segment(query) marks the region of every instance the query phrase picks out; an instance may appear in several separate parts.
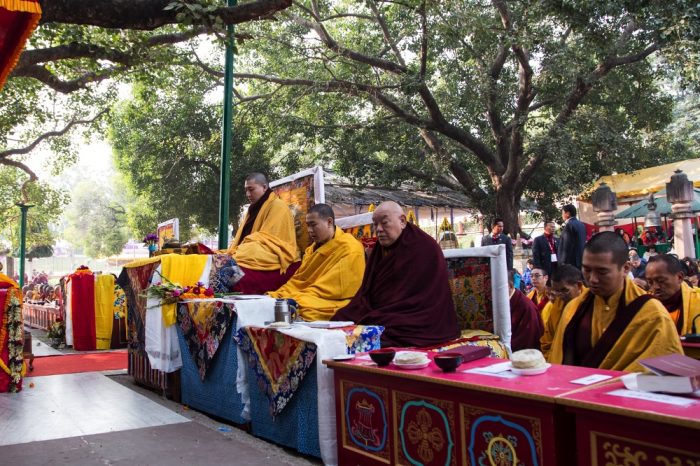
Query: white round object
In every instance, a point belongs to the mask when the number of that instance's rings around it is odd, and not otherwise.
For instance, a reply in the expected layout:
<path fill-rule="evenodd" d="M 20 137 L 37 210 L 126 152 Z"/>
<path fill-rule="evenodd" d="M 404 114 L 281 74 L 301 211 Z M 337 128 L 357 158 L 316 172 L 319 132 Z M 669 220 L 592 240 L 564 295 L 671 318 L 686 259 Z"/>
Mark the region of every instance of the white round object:
<path fill-rule="evenodd" d="M 545 373 L 552 365 L 548 363 L 543 364 L 545 365 L 539 367 L 526 369 L 522 369 L 511 367 L 512 372 L 517 375 L 527 375 L 525 376 L 539 375 Z"/>
<path fill-rule="evenodd" d="M 409 370 L 421 369 L 427 367 L 430 363 L 429 359 L 428 361 L 417 363 L 413 363 L 403 364 L 394 362 L 393 364 L 396 368 L 400 369 Z"/>
<path fill-rule="evenodd" d="M 354 354 L 339 354 L 341 355 L 334 356 L 332 359 L 336 361 L 345 361 L 352 360 L 356 357 L 355 356 Z"/>
<path fill-rule="evenodd" d="M 533 349 L 525 349 L 514 352 L 510 357 L 513 368 L 524 369 L 531 369 L 544 367 L 543 366 L 547 363 L 543 355 L 539 350 Z"/>
<path fill-rule="evenodd" d="M 268 328 L 279 329 L 288 329 L 292 327 L 292 325 L 288 323 L 284 322 L 274 322 L 270 324 L 269 323 Z"/>
<path fill-rule="evenodd" d="M 400 351 L 395 354 L 394 363 L 403 365 L 420 364 L 428 364 L 430 360 L 426 354 L 422 352 L 408 351 Z"/>

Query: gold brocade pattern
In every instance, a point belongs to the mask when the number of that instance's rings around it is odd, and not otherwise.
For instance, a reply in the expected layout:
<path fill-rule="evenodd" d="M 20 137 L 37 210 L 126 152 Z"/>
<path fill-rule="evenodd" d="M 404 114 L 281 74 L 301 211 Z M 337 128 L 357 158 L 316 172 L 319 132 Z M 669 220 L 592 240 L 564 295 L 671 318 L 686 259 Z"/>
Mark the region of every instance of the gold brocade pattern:
<path fill-rule="evenodd" d="M 409 441 L 413 444 L 419 444 L 418 449 L 419 456 L 424 463 L 428 463 L 432 462 L 434 456 L 434 452 L 442 451 L 445 445 L 445 441 L 441 431 L 436 427 L 432 427 L 432 420 L 430 415 L 424 407 L 418 413 L 415 420 L 410 422 L 407 430 Z"/>

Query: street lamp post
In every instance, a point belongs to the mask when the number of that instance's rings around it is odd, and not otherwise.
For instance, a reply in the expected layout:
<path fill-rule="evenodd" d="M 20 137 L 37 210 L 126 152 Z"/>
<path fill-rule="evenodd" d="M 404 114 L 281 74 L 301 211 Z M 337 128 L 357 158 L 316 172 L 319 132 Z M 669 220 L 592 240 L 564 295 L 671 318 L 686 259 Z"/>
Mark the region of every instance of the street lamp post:
<path fill-rule="evenodd" d="M 613 231 L 616 224 L 614 212 L 617 208 L 616 195 L 607 184 L 604 182 L 593 192 L 591 202 L 592 200 L 593 210 L 597 213 L 598 219 L 596 225 L 599 231 Z"/>
<path fill-rule="evenodd" d="M 691 221 L 693 214 L 691 206 L 694 197 L 693 184 L 681 170 L 676 170 L 672 176 L 670 182 L 666 184 L 667 199 L 672 205 L 671 209 L 674 229 L 674 248 L 679 258 L 691 257 L 689 258 L 695 258 L 695 254 Z"/>

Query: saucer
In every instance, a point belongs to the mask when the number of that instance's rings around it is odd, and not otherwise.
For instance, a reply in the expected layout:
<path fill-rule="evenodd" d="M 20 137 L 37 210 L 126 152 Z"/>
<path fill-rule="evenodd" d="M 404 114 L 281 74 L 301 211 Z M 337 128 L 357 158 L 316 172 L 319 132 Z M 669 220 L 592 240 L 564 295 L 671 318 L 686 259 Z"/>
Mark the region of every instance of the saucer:
<path fill-rule="evenodd" d="M 511 367 L 510 371 L 517 375 L 527 375 L 525 376 L 539 375 L 545 373 L 551 366 L 551 364 L 547 363 L 543 366 L 538 368 L 518 369 L 520 368 Z"/>
<path fill-rule="evenodd" d="M 341 355 L 334 356 L 332 359 L 336 361 L 347 361 L 352 360 L 356 357 L 355 356 L 354 354 L 339 354 Z"/>

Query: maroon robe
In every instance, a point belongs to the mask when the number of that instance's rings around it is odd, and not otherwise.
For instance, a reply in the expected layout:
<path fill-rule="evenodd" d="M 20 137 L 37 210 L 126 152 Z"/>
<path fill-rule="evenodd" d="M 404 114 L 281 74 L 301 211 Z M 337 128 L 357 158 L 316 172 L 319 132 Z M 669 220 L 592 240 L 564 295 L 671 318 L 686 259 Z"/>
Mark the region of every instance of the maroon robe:
<path fill-rule="evenodd" d="M 269 271 L 254 270 L 244 267 L 240 267 L 245 274 L 241 280 L 237 282 L 233 289 L 234 292 L 239 292 L 245 294 L 261 295 L 271 291 L 275 291 L 287 282 L 301 265 L 301 260 L 293 263 L 289 266 L 284 274 L 281 274 L 279 270 Z"/>
<path fill-rule="evenodd" d="M 544 328 L 540 313 L 537 307 L 531 299 L 518 290 L 515 290 L 510 300 L 511 326 L 511 347 L 512 351 L 517 351 L 523 349 L 540 349 L 540 338 L 544 332 Z"/>
<path fill-rule="evenodd" d="M 381 340 L 382 346 L 421 347 L 438 345 L 458 337 L 460 333 L 448 280 L 446 260 L 437 242 L 430 236 L 412 224 L 407 224 L 397 241 L 389 247 L 384 247 L 377 243 L 369 259 L 360 289 L 350 303 L 335 314 L 332 320 L 349 321 L 366 325 L 381 325 L 385 327 Z"/>

